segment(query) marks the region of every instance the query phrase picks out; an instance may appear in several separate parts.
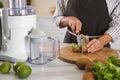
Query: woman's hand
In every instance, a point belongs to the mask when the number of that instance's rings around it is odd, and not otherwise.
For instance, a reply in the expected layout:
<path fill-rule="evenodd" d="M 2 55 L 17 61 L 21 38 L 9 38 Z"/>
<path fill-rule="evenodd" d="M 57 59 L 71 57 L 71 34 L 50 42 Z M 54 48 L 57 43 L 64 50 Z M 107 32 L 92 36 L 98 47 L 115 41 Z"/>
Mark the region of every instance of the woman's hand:
<path fill-rule="evenodd" d="M 81 31 L 82 24 L 80 20 L 76 17 L 72 16 L 70 16 L 62 18 L 60 22 L 60 26 L 67 26 L 71 27 L 72 31 L 77 34 L 77 32 L 78 34 L 80 30 Z"/>
<path fill-rule="evenodd" d="M 94 39 L 92 40 L 87 44 L 88 52 L 94 52 L 99 50 L 103 48 L 104 46 L 104 45 L 101 40 L 97 39 Z"/>
<path fill-rule="evenodd" d="M 94 39 L 92 40 L 87 44 L 88 52 L 94 52 L 99 50 L 103 48 L 104 46 L 105 45 L 109 43 L 112 39 L 112 37 L 108 34 L 106 33 L 103 35 L 98 39 Z"/>

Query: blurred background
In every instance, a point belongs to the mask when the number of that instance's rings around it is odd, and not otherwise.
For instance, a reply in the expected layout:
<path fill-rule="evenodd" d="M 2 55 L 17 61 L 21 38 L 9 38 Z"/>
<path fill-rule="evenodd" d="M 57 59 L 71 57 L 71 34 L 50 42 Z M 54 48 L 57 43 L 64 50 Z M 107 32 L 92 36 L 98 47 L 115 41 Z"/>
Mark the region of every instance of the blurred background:
<path fill-rule="evenodd" d="M 27 4 L 30 5 L 34 6 L 35 7 L 37 16 L 52 16 L 53 12 L 54 14 L 56 4 L 56 0 L 27 0 Z M 2 2 L 4 6 L 4 7 L 8 7 L 8 0 L 0 0 L 0 2 Z"/>
<path fill-rule="evenodd" d="M 27 0 L 27 4 L 33 6 L 35 8 L 37 16 L 37 27 L 43 31 L 47 34 L 56 36 L 60 41 L 62 44 L 64 36 L 66 28 L 62 29 L 60 29 L 54 25 L 53 24 L 52 17 L 54 13 L 56 4 L 56 0 Z M 0 0 L 0 2 L 2 2 L 5 8 L 8 7 L 8 0 Z"/>
<path fill-rule="evenodd" d="M 62 44 L 63 41 L 66 29 L 67 28 L 60 29 L 54 25 L 53 26 L 52 17 L 55 11 L 56 4 L 56 0 L 27 0 L 27 4 L 30 5 L 31 5 L 36 9 L 37 19 L 37 27 L 42 30 L 47 34 L 56 36 L 60 41 Z M 111 43 L 111 47 L 115 49 L 119 49 L 120 51 L 120 38 L 119 40 L 113 43 Z M 2 3 L 5 8 L 8 7 L 8 0 L 0 0 L 1 3 L 2 1 Z"/>

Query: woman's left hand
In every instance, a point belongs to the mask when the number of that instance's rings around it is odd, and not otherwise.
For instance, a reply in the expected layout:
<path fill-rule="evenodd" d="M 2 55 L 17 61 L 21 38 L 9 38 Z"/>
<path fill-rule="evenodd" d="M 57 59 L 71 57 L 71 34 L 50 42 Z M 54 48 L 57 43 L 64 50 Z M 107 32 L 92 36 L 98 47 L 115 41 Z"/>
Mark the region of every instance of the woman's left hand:
<path fill-rule="evenodd" d="M 105 45 L 109 43 L 112 39 L 112 37 L 108 34 L 106 33 L 103 35 L 98 39 L 94 39 L 90 41 L 87 45 L 88 52 L 94 52 L 99 50 L 103 48 L 104 46 Z"/>
<path fill-rule="evenodd" d="M 94 39 L 92 40 L 87 44 L 88 52 L 94 52 L 99 50 L 103 48 L 104 46 L 104 45 L 101 40 L 97 39 Z"/>

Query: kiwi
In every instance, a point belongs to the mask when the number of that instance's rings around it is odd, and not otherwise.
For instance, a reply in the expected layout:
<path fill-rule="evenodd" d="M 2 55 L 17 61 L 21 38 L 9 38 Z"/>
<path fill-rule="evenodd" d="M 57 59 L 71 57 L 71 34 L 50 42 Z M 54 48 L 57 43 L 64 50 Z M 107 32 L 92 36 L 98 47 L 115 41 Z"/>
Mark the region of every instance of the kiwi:
<path fill-rule="evenodd" d="M 74 43 L 72 43 L 72 51 L 75 52 L 80 52 L 80 46 L 78 44 Z"/>
<path fill-rule="evenodd" d="M 83 55 L 81 55 L 80 59 L 79 59 L 75 62 L 79 69 L 85 69 L 86 64 L 91 63 L 92 63 L 87 56 Z"/>
<path fill-rule="evenodd" d="M 83 51 L 83 53 L 87 53 L 87 43 L 85 42 L 82 43 L 81 51 Z"/>
<path fill-rule="evenodd" d="M 83 76 L 83 80 L 95 80 L 95 74 L 94 76 L 93 72 L 85 72 L 85 74 Z"/>
<path fill-rule="evenodd" d="M 85 69 L 85 71 L 89 72 L 87 71 L 93 71 L 93 62 L 89 62 L 91 63 L 86 64 Z"/>

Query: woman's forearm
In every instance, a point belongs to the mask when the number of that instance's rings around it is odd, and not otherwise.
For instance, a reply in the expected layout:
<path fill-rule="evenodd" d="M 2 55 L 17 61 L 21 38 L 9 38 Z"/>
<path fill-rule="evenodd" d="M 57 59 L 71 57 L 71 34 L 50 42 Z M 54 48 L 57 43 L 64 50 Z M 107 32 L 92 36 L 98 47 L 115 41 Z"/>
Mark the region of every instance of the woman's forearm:
<path fill-rule="evenodd" d="M 65 27 L 69 25 L 69 21 L 67 17 L 63 17 L 60 21 L 59 27 L 60 25 L 62 29 L 64 27 Z"/>
<path fill-rule="evenodd" d="M 111 43 L 112 38 L 109 34 L 105 33 L 106 34 L 102 35 L 99 39 L 103 45 L 105 45 L 109 43 L 110 41 Z"/>

